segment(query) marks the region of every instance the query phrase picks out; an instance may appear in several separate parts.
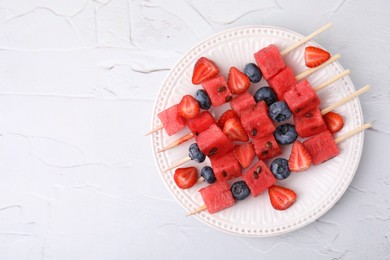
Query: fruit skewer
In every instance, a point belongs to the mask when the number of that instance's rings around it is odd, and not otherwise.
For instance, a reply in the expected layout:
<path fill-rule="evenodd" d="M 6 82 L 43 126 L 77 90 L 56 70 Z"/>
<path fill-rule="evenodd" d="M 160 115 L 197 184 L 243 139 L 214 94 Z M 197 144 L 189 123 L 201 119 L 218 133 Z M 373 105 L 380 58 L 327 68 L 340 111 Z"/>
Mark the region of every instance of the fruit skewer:
<path fill-rule="evenodd" d="M 337 54 L 321 65 L 317 67 L 309 69 L 300 74 L 296 76 L 296 79 L 302 79 L 312 74 L 322 68 L 337 60 L 340 56 L 341 55 Z M 313 88 L 315 92 L 319 91 L 340 79 L 350 74 L 350 70 L 346 70 L 341 73 L 324 82 Z M 168 150 L 177 146 L 191 139 L 197 135 L 193 132 L 183 136 L 164 147 L 159 150 L 158 152 L 160 152 Z"/>
<path fill-rule="evenodd" d="M 345 97 L 340 100 L 321 110 L 321 114 L 324 115 L 330 111 L 333 110 L 342 105 L 345 104 L 355 98 L 364 93 L 370 89 L 370 85 L 367 85 L 355 92 Z M 195 155 L 195 153 L 191 154 L 191 146 L 193 146 L 196 144 L 192 144 L 190 147 L 190 156 L 185 157 L 177 161 L 167 168 L 167 169 L 163 170 L 163 173 L 168 171 L 181 165 L 187 162 L 192 160 L 196 157 L 202 157 L 199 155 Z M 204 154 L 199 149 L 199 147 L 197 147 L 197 152 L 201 153 L 204 157 Z M 204 160 L 203 158 L 202 163 Z"/>
<path fill-rule="evenodd" d="M 334 145 L 335 145 L 357 134 L 373 126 L 369 123 L 367 123 L 365 124 L 360 126 L 334 139 L 333 139 Z M 187 216 L 190 216 L 196 214 L 205 210 L 208 209 L 206 205 L 206 203 L 198 208 L 188 213 Z M 331 135 L 330 135 L 331 138 L 334 138 Z M 321 142 L 321 140 L 318 140 L 318 142 Z M 330 159 L 331 158 L 327 158 L 326 160 Z M 233 203 L 234 204 L 230 206 L 232 206 L 235 204 Z M 316 138 L 319 139 L 321 138 Z M 211 212 L 214 213 L 216 212 Z"/>
<path fill-rule="evenodd" d="M 280 52 L 280 55 L 283 56 L 294 50 L 301 45 L 309 41 L 318 35 L 331 27 L 332 25 L 333 24 L 329 23 L 315 31 L 307 36 L 303 38 L 284 50 Z M 160 124 L 153 129 L 144 135 L 147 136 L 158 131 L 164 129 L 164 125 Z M 311 74 L 319 69 L 313 68 L 315 70 L 311 71 L 309 70 L 305 73 L 307 73 Z M 302 78 L 306 77 L 304 73 L 303 75 L 300 74 L 297 80 L 300 78 Z M 336 61 L 338 58 L 336 54 L 336 56 Z"/>

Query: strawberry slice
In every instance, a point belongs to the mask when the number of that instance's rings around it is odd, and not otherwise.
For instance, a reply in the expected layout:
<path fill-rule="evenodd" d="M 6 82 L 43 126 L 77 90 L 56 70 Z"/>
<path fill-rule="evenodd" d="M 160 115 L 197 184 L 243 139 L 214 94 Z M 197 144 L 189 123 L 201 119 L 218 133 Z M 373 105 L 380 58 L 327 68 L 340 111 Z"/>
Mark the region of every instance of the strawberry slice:
<path fill-rule="evenodd" d="M 222 129 L 223 129 L 226 121 L 231 118 L 237 118 L 238 120 L 238 117 L 236 113 L 232 110 L 228 110 L 226 111 L 222 114 L 218 120 L 217 125 Z"/>
<path fill-rule="evenodd" d="M 255 156 L 255 152 L 253 144 L 250 142 L 248 143 L 242 144 L 238 144 L 234 146 L 234 153 L 237 159 L 243 168 L 247 168 L 252 162 Z"/>
<path fill-rule="evenodd" d="M 248 90 L 250 86 L 250 81 L 248 76 L 239 70 L 235 67 L 231 67 L 228 74 L 228 78 L 227 83 L 231 93 L 235 94 L 239 94 L 244 92 Z"/>
<path fill-rule="evenodd" d="M 225 123 L 223 129 L 223 131 L 228 138 L 233 141 L 240 141 L 245 142 L 249 140 L 249 138 L 245 130 L 242 126 L 239 119 L 237 118 L 229 118 Z"/>
<path fill-rule="evenodd" d="M 207 58 L 206 57 L 202 57 L 197 60 L 197 61 L 194 66 L 194 68 L 192 78 L 192 83 L 196 85 L 200 84 L 204 81 L 212 78 L 217 75 L 218 75 L 219 71 L 219 70 L 215 63 Z"/>
<path fill-rule="evenodd" d="M 178 114 L 187 119 L 189 119 L 194 117 L 199 114 L 200 108 L 199 103 L 197 102 L 195 98 L 190 95 L 185 95 L 183 97 L 178 105 Z"/>
<path fill-rule="evenodd" d="M 176 169 L 173 177 L 175 182 L 178 187 L 182 189 L 186 189 L 190 188 L 196 184 L 198 180 L 198 175 L 197 168 L 193 167 L 189 167 L 185 168 L 178 168 Z"/>
<path fill-rule="evenodd" d="M 305 54 L 304 52 L 305 62 L 306 66 L 310 68 L 316 67 L 320 65 L 326 61 L 330 58 L 330 53 L 320 48 L 312 46 L 309 46 L 305 48 Z"/>
<path fill-rule="evenodd" d="M 341 130 L 344 125 L 344 121 L 342 116 L 339 114 L 335 112 L 327 112 L 323 117 L 328 129 L 331 133 L 335 133 Z"/>
<path fill-rule="evenodd" d="M 284 210 L 288 208 L 292 205 L 293 205 L 296 200 L 297 195 L 296 194 L 293 190 L 280 186 L 274 185 L 268 189 L 268 193 L 270 198 L 271 204 L 275 210 Z"/>
<path fill-rule="evenodd" d="M 309 153 L 300 141 L 295 141 L 292 147 L 291 153 L 288 161 L 288 165 L 291 172 L 301 172 L 307 170 L 310 166 L 312 159 Z"/>

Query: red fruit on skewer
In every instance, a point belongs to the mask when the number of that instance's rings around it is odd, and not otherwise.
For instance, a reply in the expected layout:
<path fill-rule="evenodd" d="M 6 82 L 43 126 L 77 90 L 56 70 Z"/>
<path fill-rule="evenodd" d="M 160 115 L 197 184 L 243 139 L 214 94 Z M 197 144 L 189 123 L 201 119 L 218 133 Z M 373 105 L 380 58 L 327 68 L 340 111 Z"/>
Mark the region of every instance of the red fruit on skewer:
<path fill-rule="evenodd" d="M 328 129 L 331 133 L 335 133 L 341 130 L 344 125 L 344 121 L 342 116 L 340 114 L 331 111 L 331 112 L 326 113 L 323 117 Z"/>
<path fill-rule="evenodd" d="M 176 169 L 173 177 L 176 184 L 179 188 L 183 189 L 187 189 L 192 187 L 197 183 L 198 179 L 198 173 L 196 168 L 194 167 L 189 167 L 185 168 L 178 168 Z"/>
<path fill-rule="evenodd" d="M 231 93 L 235 94 L 239 94 L 245 92 L 249 89 L 250 85 L 250 81 L 247 75 L 242 72 L 235 67 L 231 67 L 229 71 L 227 83 Z"/>
<path fill-rule="evenodd" d="M 197 61 L 194 66 L 194 68 L 192 78 L 192 83 L 196 85 L 201 83 L 218 75 L 219 71 L 219 70 L 215 63 L 209 59 L 205 57 L 200 57 Z"/>
<path fill-rule="evenodd" d="M 240 141 L 245 142 L 249 140 L 249 138 L 247 134 L 241 124 L 239 119 L 237 118 L 229 118 L 225 123 L 223 129 L 224 134 L 232 141 Z"/>
<path fill-rule="evenodd" d="M 250 142 L 248 143 L 235 145 L 234 148 L 234 153 L 237 159 L 243 168 L 247 168 L 252 162 L 255 156 L 255 152 L 253 144 Z"/>
<path fill-rule="evenodd" d="M 232 110 L 226 110 L 220 117 L 217 122 L 217 125 L 222 129 L 223 129 L 226 122 L 228 120 L 232 118 L 237 118 L 237 119 L 239 118 L 237 114 Z"/>
<path fill-rule="evenodd" d="M 288 165 L 291 172 L 301 172 L 307 170 L 310 166 L 312 161 L 311 157 L 309 153 L 300 141 L 295 141 L 292 147 L 292 148 L 288 162 Z"/>
<path fill-rule="evenodd" d="M 192 95 L 184 95 L 179 104 L 178 105 L 178 114 L 187 119 L 195 118 L 194 117 L 199 114 L 200 108 L 199 104 Z"/>

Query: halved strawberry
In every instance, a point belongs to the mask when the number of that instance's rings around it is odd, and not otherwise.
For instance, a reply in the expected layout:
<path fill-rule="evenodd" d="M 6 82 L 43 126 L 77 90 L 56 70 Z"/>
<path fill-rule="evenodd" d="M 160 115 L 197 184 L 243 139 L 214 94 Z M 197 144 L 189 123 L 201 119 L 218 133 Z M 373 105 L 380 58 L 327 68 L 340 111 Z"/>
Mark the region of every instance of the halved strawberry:
<path fill-rule="evenodd" d="M 295 141 L 292 147 L 291 152 L 288 163 L 289 168 L 291 172 L 299 172 L 307 170 L 310 166 L 312 159 L 309 153 L 300 141 Z"/>
<path fill-rule="evenodd" d="M 335 133 L 341 130 L 344 125 L 344 121 L 342 116 L 339 114 L 335 112 L 327 112 L 323 117 L 328 129 L 331 133 Z"/>
<path fill-rule="evenodd" d="M 249 140 L 249 138 L 245 130 L 242 126 L 239 119 L 237 118 L 229 118 L 225 123 L 223 129 L 223 131 L 228 138 L 233 141 L 240 141 L 245 142 Z"/>
<path fill-rule="evenodd" d="M 219 74 L 219 70 L 215 63 L 207 58 L 206 57 L 202 57 L 197 60 L 197 61 L 194 66 L 194 68 L 192 78 L 192 83 L 197 85 L 201 83 L 206 80 L 210 79 Z"/>
<path fill-rule="evenodd" d="M 271 204 L 275 210 L 284 210 L 288 208 L 292 205 L 293 205 L 296 200 L 297 195 L 296 194 L 293 190 L 280 186 L 274 185 L 268 189 L 268 193 L 270 198 Z"/>
<path fill-rule="evenodd" d="M 252 162 L 255 156 L 255 152 L 253 144 L 250 142 L 248 143 L 235 145 L 234 148 L 234 153 L 237 159 L 240 163 L 243 168 L 247 168 Z"/>
<path fill-rule="evenodd" d="M 200 108 L 199 103 L 197 102 L 195 98 L 190 95 L 185 95 L 183 97 L 178 105 L 178 114 L 187 119 L 189 119 L 194 117 L 199 114 Z"/>
<path fill-rule="evenodd" d="M 217 122 L 217 124 L 222 130 L 224 126 L 226 121 L 231 118 L 237 118 L 238 120 L 238 117 L 236 113 L 232 110 L 228 110 L 224 112 L 220 117 Z"/>
<path fill-rule="evenodd" d="M 198 180 L 198 175 L 197 168 L 193 167 L 189 167 L 185 168 L 178 168 L 176 169 L 173 177 L 175 182 L 178 187 L 182 189 L 186 189 L 190 188 L 196 184 Z"/>
<path fill-rule="evenodd" d="M 330 53 L 320 48 L 312 46 L 309 46 L 305 48 L 305 54 L 304 52 L 305 62 L 306 66 L 310 68 L 316 67 L 320 65 L 326 61 L 330 58 Z"/>
<path fill-rule="evenodd" d="M 250 81 L 247 75 L 242 72 L 235 67 L 231 67 L 228 74 L 228 78 L 227 83 L 231 93 L 236 94 L 242 93 L 246 91 L 247 91 L 250 86 Z"/>

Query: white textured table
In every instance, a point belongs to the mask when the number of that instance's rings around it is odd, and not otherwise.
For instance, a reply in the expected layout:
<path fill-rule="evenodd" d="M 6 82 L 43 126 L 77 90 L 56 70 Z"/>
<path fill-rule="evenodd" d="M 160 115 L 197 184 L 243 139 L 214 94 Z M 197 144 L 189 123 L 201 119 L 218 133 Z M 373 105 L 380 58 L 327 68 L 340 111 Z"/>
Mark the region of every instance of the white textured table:
<path fill-rule="evenodd" d="M 0 2 L 0 259 L 197 259 L 201 257 L 213 259 L 278 259 L 388 259 L 390 252 L 390 179 L 389 172 L 390 136 L 390 1 L 324 1 L 320 3 L 297 1 L 165 1 L 96 0 L 30 1 L 4 0 Z M 305 35 L 328 22 L 335 24 L 328 32 L 315 39 L 333 53 L 342 53 L 341 65 L 352 70 L 351 78 L 358 88 L 370 82 L 372 90 L 360 98 L 366 122 L 373 122 L 374 128 L 366 132 L 364 152 L 354 180 L 340 201 L 326 214 L 310 225 L 282 236 L 266 238 L 248 238 L 229 235 L 215 230 L 192 218 L 184 217 L 185 211 L 168 192 L 158 176 L 149 139 L 142 136 L 150 127 L 153 105 L 163 79 L 178 59 L 195 44 L 216 32 L 242 25 L 263 24 L 284 27 Z"/>

